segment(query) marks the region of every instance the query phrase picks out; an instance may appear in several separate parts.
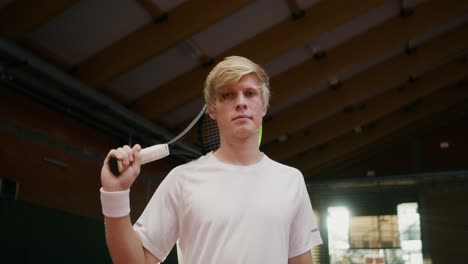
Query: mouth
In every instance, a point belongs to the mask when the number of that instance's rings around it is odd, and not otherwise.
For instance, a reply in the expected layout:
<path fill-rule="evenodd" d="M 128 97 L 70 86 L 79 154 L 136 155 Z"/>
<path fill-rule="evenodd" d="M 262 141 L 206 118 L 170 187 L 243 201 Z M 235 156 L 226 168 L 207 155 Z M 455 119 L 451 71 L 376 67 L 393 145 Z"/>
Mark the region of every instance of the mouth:
<path fill-rule="evenodd" d="M 248 115 L 242 114 L 240 115 L 235 116 L 232 120 L 235 121 L 235 120 L 248 119 L 252 119 L 252 117 Z"/>

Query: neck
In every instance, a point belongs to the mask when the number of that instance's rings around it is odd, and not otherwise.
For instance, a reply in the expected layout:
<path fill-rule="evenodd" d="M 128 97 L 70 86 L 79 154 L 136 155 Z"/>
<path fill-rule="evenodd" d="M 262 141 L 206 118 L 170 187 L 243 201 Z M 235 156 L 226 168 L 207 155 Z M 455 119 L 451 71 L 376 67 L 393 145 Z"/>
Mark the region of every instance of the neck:
<path fill-rule="evenodd" d="M 220 148 L 214 153 L 215 157 L 225 162 L 230 163 L 236 165 L 250 165 L 254 164 L 258 162 L 262 159 L 263 155 L 259 148 L 258 143 L 258 138 L 254 137 L 249 137 L 248 139 L 244 139 L 232 140 L 227 141 L 222 139 L 221 140 Z"/>

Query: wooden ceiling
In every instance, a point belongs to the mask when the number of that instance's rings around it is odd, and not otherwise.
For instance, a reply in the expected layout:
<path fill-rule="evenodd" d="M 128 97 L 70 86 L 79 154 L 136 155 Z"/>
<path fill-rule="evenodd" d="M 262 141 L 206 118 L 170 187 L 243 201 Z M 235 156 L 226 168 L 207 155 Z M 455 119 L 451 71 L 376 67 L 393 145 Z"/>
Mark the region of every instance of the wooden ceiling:
<path fill-rule="evenodd" d="M 387 142 L 397 134 L 405 135 L 407 131 L 421 131 L 443 123 L 456 113 L 466 113 L 468 92 L 466 85 L 468 74 L 467 54 L 468 42 L 468 1 L 446 0 L 407 1 L 403 0 L 337 0 L 315 1 L 285 0 L 257 1 L 239 0 L 227 1 L 205 0 L 169 1 L 148 0 L 88 1 L 36 1 L 15 0 L 0 2 L 0 33 L 1 37 L 33 53 L 84 84 L 86 89 L 96 90 L 145 119 L 164 127 L 174 133 L 188 121 L 202 104 L 201 95 L 204 79 L 214 64 L 229 55 L 243 55 L 264 66 L 271 75 L 271 107 L 264 123 L 263 151 L 273 158 L 301 169 L 307 178 L 317 177 L 317 170 L 336 167 L 364 155 L 380 142 Z"/>

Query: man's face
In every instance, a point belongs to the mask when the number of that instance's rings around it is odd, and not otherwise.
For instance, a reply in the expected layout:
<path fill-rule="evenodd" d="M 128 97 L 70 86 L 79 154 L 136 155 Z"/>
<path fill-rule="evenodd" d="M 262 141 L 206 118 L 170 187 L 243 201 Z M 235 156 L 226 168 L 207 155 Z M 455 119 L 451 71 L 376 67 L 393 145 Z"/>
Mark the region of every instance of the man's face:
<path fill-rule="evenodd" d="M 258 134 L 258 130 L 262 123 L 263 118 L 266 113 L 266 108 L 263 102 L 261 93 L 259 87 L 261 82 L 255 73 L 251 73 L 245 75 L 235 84 L 221 90 L 221 96 L 217 100 L 214 107 L 210 107 L 209 112 L 211 117 L 217 121 L 222 137 L 224 136 L 240 138 L 246 138 L 254 134 Z"/>

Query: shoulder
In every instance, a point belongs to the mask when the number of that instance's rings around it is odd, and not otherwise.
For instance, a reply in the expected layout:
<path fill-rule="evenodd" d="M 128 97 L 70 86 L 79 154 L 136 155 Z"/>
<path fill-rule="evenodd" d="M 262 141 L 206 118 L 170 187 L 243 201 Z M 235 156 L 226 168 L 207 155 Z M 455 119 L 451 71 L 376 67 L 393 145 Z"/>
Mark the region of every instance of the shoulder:
<path fill-rule="evenodd" d="M 189 170 L 196 168 L 201 165 L 208 163 L 211 158 L 211 156 L 210 154 L 206 154 L 206 155 L 201 156 L 198 158 L 189 162 L 178 166 L 173 169 L 174 170 L 178 171 Z"/>
<path fill-rule="evenodd" d="M 286 185 L 293 186 L 297 186 L 294 188 L 299 188 L 300 186 L 305 185 L 305 181 L 302 172 L 296 168 L 284 164 L 273 160 L 267 157 L 266 164 L 264 168 L 265 171 L 271 180 L 275 179 L 280 182 Z"/>
<path fill-rule="evenodd" d="M 188 173 L 193 173 L 199 170 L 199 168 L 205 165 L 210 163 L 209 161 L 210 157 L 207 155 L 206 155 L 199 157 L 199 158 L 184 164 L 179 165 L 172 169 L 169 173 L 167 177 L 180 177 Z"/>
<path fill-rule="evenodd" d="M 291 204 L 296 204 L 305 197 L 304 193 L 307 193 L 305 181 L 304 177 L 300 170 L 294 167 L 289 166 L 273 160 L 269 159 L 266 168 L 268 180 L 270 182 L 273 184 L 280 185 L 283 193 L 285 197 L 289 197 Z"/>
<path fill-rule="evenodd" d="M 161 190 L 161 191 L 165 190 L 169 192 L 182 192 L 183 187 L 186 183 L 188 178 L 192 175 L 199 170 L 200 165 L 206 163 L 205 158 L 207 157 L 203 156 L 202 157 L 184 164 L 179 165 L 170 170 L 170 171 L 164 178 L 159 186 L 158 185 L 157 191 Z"/>
<path fill-rule="evenodd" d="M 280 173 L 281 174 L 290 176 L 303 178 L 301 171 L 294 167 L 289 166 L 271 159 L 268 157 L 266 157 L 266 161 L 268 170 Z"/>

